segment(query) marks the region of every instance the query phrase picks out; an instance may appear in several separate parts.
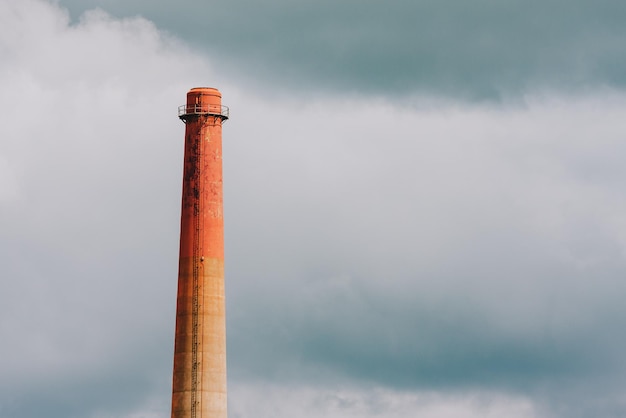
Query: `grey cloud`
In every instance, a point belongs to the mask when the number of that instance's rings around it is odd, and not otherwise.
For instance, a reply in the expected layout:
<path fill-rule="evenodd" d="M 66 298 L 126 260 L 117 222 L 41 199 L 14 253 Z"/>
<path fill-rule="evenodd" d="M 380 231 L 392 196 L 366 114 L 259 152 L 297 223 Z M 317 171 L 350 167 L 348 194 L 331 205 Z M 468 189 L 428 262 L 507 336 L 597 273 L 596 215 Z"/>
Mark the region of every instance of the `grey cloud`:
<path fill-rule="evenodd" d="M 209 71 L 205 61 L 187 53 L 185 49 L 162 37 L 150 22 L 140 19 L 114 20 L 102 12 L 88 14 L 79 25 L 69 28 L 67 16 L 46 2 L 28 0 L 20 3 L 0 2 L 0 16 L 6 20 L 0 30 L 0 53 L 4 59 L 0 78 L 3 94 L 0 100 L 0 154 L 14 189 L 0 200 L 0 337 L 4 353 L 0 362 L 0 415 L 8 417 L 81 417 L 132 416 L 132 411 L 152 409 L 155 397 L 163 401 L 159 411 L 167 410 L 170 391 L 174 317 L 176 260 L 181 151 L 176 107 L 189 85 L 199 81 L 192 76 L 179 80 L 170 76 L 199 70 L 205 78 Z"/>
<path fill-rule="evenodd" d="M 321 98 L 314 100 L 253 95 L 175 41 L 163 36 L 150 22 L 140 19 L 113 19 L 99 11 L 72 25 L 58 9 L 40 1 L 0 3 L 7 25 L 0 25 L 0 46 L 6 60 L 0 78 L 0 157 L 12 191 L 0 194 L 0 332 L 4 350 L 0 363 L 0 411 L 20 416 L 168 416 L 183 128 L 173 112 L 190 86 L 216 83 L 233 113 L 224 130 L 229 376 L 236 416 L 293 416 L 301 399 L 310 408 L 301 415 L 412 417 L 424 409 L 420 396 L 434 392 L 440 405 L 453 409 L 460 402 L 467 413 L 439 412 L 421 416 L 490 416 L 467 399 L 484 392 L 495 398 L 492 416 L 549 417 L 618 416 L 624 409 L 620 391 L 624 384 L 623 337 L 625 169 L 619 156 L 626 153 L 623 142 L 624 98 L 619 94 L 582 98 L 527 99 L 526 107 L 500 110 L 460 106 L 405 108 L 382 102 Z M 373 387 L 386 392 L 381 401 L 368 403 Z"/>
<path fill-rule="evenodd" d="M 334 418 L 344 417 L 375 416 L 383 415 L 392 418 L 409 418 L 415 415 L 426 418 L 444 418 L 452 416 L 462 418 L 487 418 L 505 416 L 513 418 L 532 417 L 538 416 L 538 411 L 526 399 L 513 396 L 494 396 L 484 393 L 475 393 L 470 396 L 453 395 L 449 396 L 432 393 L 397 392 L 376 388 L 369 388 L 362 390 L 351 388 L 321 388 L 313 392 L 302 387 L 294 386 L 287 388 L 271 385 L 264 385 L 262 389 L 249 385 L 243 385 L 230 392 L 239 401 L 234 404 L 229 413 L 237 418 L 260 414 L 281 417 L 297 416 L 304 418 L 324 416 Z"/>
<path fill-rule="evenodd" d="M 255 170 L 227 169 L 229 204 L 230 307 L 231 371 L 236 377 L 294 381 L 357 381 L 399 388 L 454 390 L 504 390 L 543 400 L 562 399 L 553 411 L 565 407 L 567 416 L 592 416 L 620 399 L 611 382 L 623 381 L 621 326 L 626 319 L 620 300 L 624 293 L 623 230 L 621 223 L 624 169 L 617 159 L 598 157 L 602 154 L 620 155 L 625 150 L 615 134 L 579 132 L 573 120 L 584 120 L 580 126 L 620 127 L 621 116 L 610 115 L 592 100 L 561 113 L 563 104 L 532 103 L 527 110 L 475 112 L 471 117 L 463 112 L 403 114 L 401 110 L 380 105 L 328 102 L 303 107 L 281 121 L 279 129 L 262 114 L 254 115 L 257 104 L 237 105 L 241 119 L 258 129 L 253 141 L 240 144 L 237 123 L 227 126 L 226 154 Z M 600 387 L 613 401 L 599 404 L 582 394 L 587 386 Z M 264 107 L 287 114 L 288 110 L 273 104 Z M 602 167 L 592 164 L 600 158 L 605 163 Z M 351 109 L 338 114 L 332 111 L 337 108 Z"/>
<path fill-rule="evenodd" d="M 518 96 L 542 90 L 583 91 L 600 86 L 625 87 L 624 18 L 626 11 L 622 1 L 608 0 L 593 3 L 565 0 L 496 2 L 488 1 L 393 1 L 389 2 L 359 1 L 300 3 L 282 1 L 258 2 L 233 1 L 222 3 L 188 0 L 178 3 L 134 1 L 85 1 L 63 0 L 76 16 L 89 7 L 99 6 L 121 16 L 140 14 L 214 55 L 220 68 L 237 73 L 250 84 L 269 84 L 268 90 L 281 89 L 350 93 L 391 96 L 421 94 L 476 100 L 492 100 Z"/>

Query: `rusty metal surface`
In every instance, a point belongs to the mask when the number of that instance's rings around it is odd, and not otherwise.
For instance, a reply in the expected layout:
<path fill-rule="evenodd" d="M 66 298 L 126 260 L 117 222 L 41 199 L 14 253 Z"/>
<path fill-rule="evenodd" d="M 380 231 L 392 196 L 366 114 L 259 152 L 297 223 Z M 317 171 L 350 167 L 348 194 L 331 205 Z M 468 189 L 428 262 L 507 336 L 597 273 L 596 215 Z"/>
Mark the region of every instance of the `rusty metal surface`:
<path fill-rule="evenodd" d="M 222 115 L 221 95 L 218 90 L 211 88 L 195 88 L 188 91 L 186 109 L 220 109 L 220 112 L 188 113 L 181 117 L 186 124 L 181 223 L 180 252 L 175 340 L 172 403 L 172 418 L 226 418 L 226 349 L 224 283 L 224 244 L 222 182 L 222 122 L 227 118 Z"/>

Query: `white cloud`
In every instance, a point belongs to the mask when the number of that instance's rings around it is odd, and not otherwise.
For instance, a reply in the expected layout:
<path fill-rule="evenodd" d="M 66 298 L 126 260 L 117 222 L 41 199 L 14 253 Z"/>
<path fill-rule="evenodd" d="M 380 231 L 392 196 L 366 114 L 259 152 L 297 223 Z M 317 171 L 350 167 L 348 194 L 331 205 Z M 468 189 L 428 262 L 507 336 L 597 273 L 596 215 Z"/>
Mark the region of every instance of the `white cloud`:
<path fill-rule="evenodd" d="M 547 384 L 552 394 L 592 381 L 597 369 L 610 370 L 611 378 L 623 379 L 620 349 L 626 342 L 615 336 L 626 313 L 621 307 L 626 202 L 624 192 L 623 143 L 624 97 L 607 95 L 595 97 L 529 98 L 525 106 L 502 109 L 454 107 L 415 109 L 331 99 L 295 104 L 248 102 L 235 106 L 243 122 L 227 126 L 226 156 L 234 163 L 226 164 L 230 259 L 247 261 L 230 263 L 231 339 L 235 347 L 231 369 L 241 373 L 293 377 L 318 375 L 313 371 L 403 386 L 441 384 L 494 387 L 524 386 L 530 393 Z M 241 141 L 248 126 L 256 127 L 251 140 Z M 592 400 L 576 395 L 578 406 Z M 559 387 L 562 378 L 570 383 Z"/>
<path fill-rule="evenodd" d="M 182 126 L 175 113 L 188 88 L 211 73 L 207 61 L 161 33 L 149 22 L 140 18 L 117 20 L 100 11 L 89 12 L 72 26 L 65 12 L 51 3 L 29 0 L 21 2 L 0 1 L 0 52 L 3 64 L 0 74 L 0 169 L 1 254 L 0 327 L 5 355 L 0 362 L 3 397 L 0 401 L 10 415 L 41 416 L 43 408 L 49 416 L 87 416 L 112 400 L 118 405 L 110 411 L 141 402 L 142 393 L 169 386 L 169 381 L 156 375 L 149 359 L 160 358 L 157 369 L 170 371 L 170 335 L 175 287 L 179 187 L 182 162 Z M 65 398 L 61 389 L 81 391 L 80 402 Z M 116 385 L 109 400 L 94 397 L 95 392 L 110 391 Z M 37 400 L 26 396 L 32 390 L 38 393 Z M 124 385 L 137 385 L 129 390 Z"/>
<path fill-rule="evenodd" d="M 380 388 L 374 389 L 334 389 L 326 388 L 278 387 L 270 385 L 244 385 L 231 388 L 230 407 L 229 414 L 236 418 L 245 418 L 259 416 L 280 418 L 287 417 L 309 418 L 324 417 L 332 418 L 351 417 L 369 417 L 412 418 L 417 416 L 427 418 L 487 418 L 491 417 L 530 418 L 540 416 L 530 400 L 521 397 L 477 392 L 443 396 L 439 393 L 426 391 L 420 393 L 384 390 Z"/>

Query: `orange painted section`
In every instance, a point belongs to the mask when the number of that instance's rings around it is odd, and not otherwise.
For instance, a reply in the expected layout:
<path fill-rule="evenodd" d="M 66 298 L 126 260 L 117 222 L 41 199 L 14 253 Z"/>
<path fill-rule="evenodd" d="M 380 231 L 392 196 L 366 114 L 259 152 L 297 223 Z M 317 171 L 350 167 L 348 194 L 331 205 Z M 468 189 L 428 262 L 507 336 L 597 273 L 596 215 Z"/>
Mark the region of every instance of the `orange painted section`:
<path fill-rule="evenodd" d="M 187 93 L 187 109 L 210 109 L 208 114 L 201 113 L 188 115 L 185 119 L 186 124 L 182 200 L 180 249 L 174 359 L 172 407 L 171 418 L 227 418 L 225 305 L 224 284 L 224 244 L 222 170 L 222 119 L 212 109 L 221 109 L 221 93 L 214 88 L 194 88 Z"/>
<path fill-rule="evenodd" d="M 202 207 L 203 233 L 199 236 L 202 241 L 201 246 L 205 252 L 205 256 L 223 259 L 223 230 L 222 151 L 222 129 L 221 120 L 211 116 L 200 116 L 186 123 L 182 210 L 180 257 L 191 257 L 193 252 L 194 222 L 194 205 L 200 203 Z M 196 89 L 189 91 L 187 98 L 187 106 L 196 106 L 221 107 L 221 94 L 215 89 Z"/>

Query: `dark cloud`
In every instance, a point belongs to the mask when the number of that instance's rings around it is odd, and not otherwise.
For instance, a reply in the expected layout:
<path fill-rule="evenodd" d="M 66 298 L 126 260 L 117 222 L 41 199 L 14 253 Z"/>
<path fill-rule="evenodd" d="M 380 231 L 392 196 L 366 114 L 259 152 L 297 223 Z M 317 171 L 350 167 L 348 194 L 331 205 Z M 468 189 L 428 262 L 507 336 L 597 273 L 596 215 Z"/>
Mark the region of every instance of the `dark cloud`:
<path fill-rule="evenodd" d="M 140 1 L 62 0 L 76 15 L 89 8 L 99 6 L 119 16 L 143 15 L 194 45 L 211 52 L 222 69 L 240 74 L 251 83 L 269 84 L 268 89 L 315 90 L 391 96 L 422 94 L 477 100 L 517 96 L 543 89 L 584 91 L 600 86 L 623 88 L 626 84 L 624 43 L 626 6 L 618 0 L 593 2 L 556 0 L 495 2 L 490 0 L 469 1 L 355 1 L 302 3 L 285 1 L 253 2 L 239 0 L 220 3 L 192 0 L 175 3 Z"/>

